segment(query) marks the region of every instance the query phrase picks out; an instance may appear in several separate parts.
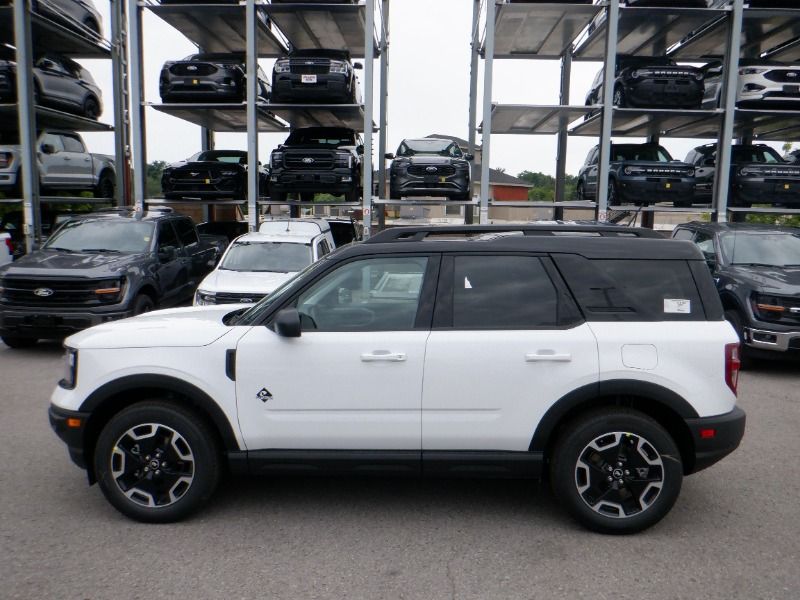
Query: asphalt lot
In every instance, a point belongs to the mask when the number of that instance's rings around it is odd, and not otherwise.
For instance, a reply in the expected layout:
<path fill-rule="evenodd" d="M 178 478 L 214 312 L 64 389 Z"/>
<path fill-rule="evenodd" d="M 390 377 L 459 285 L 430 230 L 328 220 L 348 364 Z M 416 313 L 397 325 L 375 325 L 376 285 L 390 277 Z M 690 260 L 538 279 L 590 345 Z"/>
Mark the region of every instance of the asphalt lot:
<path fill-rule="evenodd" d="M 50 393 L 61 372 L 61 348 L 56 344 L 14 351 L 0 344 L 0 373 L 2 380 L 0 467 L 0 598 L 106 599 L 163 598 L 421 598 L 538 598 L 644 599 L 651 598 L 797 599 L 800 595 L 800 373 L 794 364 L 760 365 L 741 376 L 739 401 L 748 414 L 748 431 L 738 452 L 710 469 L 686 479 L 679 502 L 667 518 L 651 530 L 635 536 L 611 537 L 589 533 L 571 522 L 558 507 L 546 487 L 519 481 L 438 481 L 362 479 L 248 479 L 228 481 L 204 511 L 185 523 L 157 526 L 134 523 L 117 513 L 69 460 L 64 446 L 49 429 L 46 413 Z"/>

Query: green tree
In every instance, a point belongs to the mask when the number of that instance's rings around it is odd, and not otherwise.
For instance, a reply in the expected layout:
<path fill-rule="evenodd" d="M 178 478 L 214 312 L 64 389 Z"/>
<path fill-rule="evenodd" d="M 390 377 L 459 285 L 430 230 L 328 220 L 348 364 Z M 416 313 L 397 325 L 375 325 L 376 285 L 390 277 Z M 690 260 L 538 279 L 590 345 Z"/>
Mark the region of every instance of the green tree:
<path fill-rule="evenodd" d="M 157 160 L 147 164 L 146 171 L 146 196 L 150 198 L 161 196 L 161 176 L 164 169 L 167 165 L 166 161 Z"/>
<path fill-rule="evenodd" d="M 555 191 L 556 181 L 554 177 L 540 172 L 534 172 L 526 170 L 518 174 L 517 177 L 529 183 L 533 186 L 529 191 L 529 200 L 545 202 L 552 202 L 555 198 Z M 572 175 L 566 175 L 565 180 L 565 200 L 570 200 L 574 199 L 576 195 L 577 177 Z"/>

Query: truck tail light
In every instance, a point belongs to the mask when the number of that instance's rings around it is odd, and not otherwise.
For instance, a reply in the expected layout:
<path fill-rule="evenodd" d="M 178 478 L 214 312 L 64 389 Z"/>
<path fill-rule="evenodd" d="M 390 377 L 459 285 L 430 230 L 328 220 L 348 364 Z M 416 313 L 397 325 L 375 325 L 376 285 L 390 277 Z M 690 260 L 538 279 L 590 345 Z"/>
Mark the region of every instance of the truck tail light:
<path fill-rule="evenodd" d="M 733 343 L 725 345 L 725 382 L 735 395 L 737 394 L 739 372 L 741 367 L 740 352 L 740 345 L 737 343 Z"/>
<path fill-rule="evenodd" d="M 13 256 L 15 251 L 14 243 L 10 237 L 6 237 L 8 238 L 5 238 L 5 244 L 10 254 Z"/>

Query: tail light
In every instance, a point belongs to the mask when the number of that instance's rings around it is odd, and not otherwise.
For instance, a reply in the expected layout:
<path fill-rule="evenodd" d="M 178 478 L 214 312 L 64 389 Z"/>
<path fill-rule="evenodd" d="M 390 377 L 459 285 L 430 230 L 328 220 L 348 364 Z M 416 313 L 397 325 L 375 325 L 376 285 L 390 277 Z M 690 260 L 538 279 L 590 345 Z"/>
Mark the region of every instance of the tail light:
<path fill-rule="evenodd" d="M 14 256 L 15 248 L 14 244 L 11 238 L 7 237 L 6 239 L 5 237 L 5 244 L 11 256 Z"/>
<path fill-rule="evenodd" d="M 10 166 L 12 158 L 11 154 L 6 152 L 0 152 L 0 168 L 7 168 Z"/>
<path fill-rule="evenodd" d="M 737 343 L 734 343 L 725 345 L 725 382 L 735 395 L 737 394 L 739 372 L 741 367 L 740 352 L 740 345 Z"/>

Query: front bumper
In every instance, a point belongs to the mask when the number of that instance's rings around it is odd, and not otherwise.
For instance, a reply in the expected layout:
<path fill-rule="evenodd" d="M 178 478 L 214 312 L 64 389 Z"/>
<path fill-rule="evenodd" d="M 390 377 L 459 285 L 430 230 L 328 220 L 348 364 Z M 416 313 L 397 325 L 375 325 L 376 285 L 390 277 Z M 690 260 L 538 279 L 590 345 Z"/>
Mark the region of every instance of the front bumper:
<path fill-rule="evenodd" d="M 751 178 L 745 179 L 740 177 L 733 180 L 732 187 L 733 204 L 750 204 L 757 203 L 791 205 L 800 205 L 800 180 L 792 179 L 779 179 Z"/>
<path fill-rule="evenodd" d="M 796 331 L 785 331 L 781 332 L 777 331 L 750 327 L 745 327 L 743 331 L 745 345 L 757 349 L 784 353 L 792 351 L 800 351 L 800 330 Z"/>
<path fill-rule="evenodd" d="M 685 421 L 690 431 L 694 447 L 694 463 L 688 466 L 686 474 L 697 472 L 712 465 L 734 451 L 739 445 L 744 434 L 746 421 L 746 414 L 741 408 L 735 407 L 731 412 L 718 416 L 687 419 Z M 708 435 L 713 430 L 713 436 Z"/>
<path fill-rule="evenodd" d="M 647 79 L 637 83 L 625 82 L 625 96 L 628 104 L 635 107 L 700 108 L 702 101 L 704 90 L 703 82 L 689 79 L 669 80 L 665 83 L 658 83 Z"/>
<path fill-rule="evenodd" d="M 215 198 L 222 197 L 245 198 L 245 182 L 242 177 L 234 176 L 204 177 L 200 178 L 182 177 L 178 174 L 162 178 L 162 191 L 167 199 L 178 199 L 186 197 L 205 198 Z"/>
<path fill-rule="evenodd" d="M 316 83 L 303 83 L 301 74 L 284 73 L 286 74 L 273 74 L 271 101 L 275 103 L 300 101 L 313 102 L 326 102 L 349 103 L 353 101 L 353 92 L 347 77 L 343 74 L 316 74 Z"/>
<path fill-rule="evenodd" d="M 396 171 L 392 170 L 390 180 L 391 196 L 398 198 L 404 196 L 444 196 L 449 197 L 466 195 L 470 193 L 470 182 L 469 171 L 457 171 L 451 175 L 442 175 L 420 176 L 403 171 Z"/>
<path fill-rule="evenodd" d="M 84 435 L 90 414 L 76 411 L 70 411 L 51 404 L 48 411 L 50 425 L 56 434 L 67 446 L 70 458 L 80 468 L 87 468 L 84 444 Z"/>
<path fill-rule="evenodd" d="M 621 203 L 641 205 L 648 203 L 668 201 L 680 204 L 691 204 L 694 198 L 695 188 L 694 178 L 671 178 L 667 179 L 639 177 L 624 177 L 617 179 L 618 193 Z"/>
<path fill-rule="evenodd" d="M 290 193 L 295 192 L 305 192 L 341 194 L 355 189 L 358 185 L 360 177 L 347 167 L 324 170 L 301 170 L 277 169 L 272 172 L 270 179 L 270 190 L 273 191 Z"/>
<path fill-rule="evenodd" d="M 1 307 L 0 312 L 0 333 L 10 336 L 28 338 L 48 339 L 53 338 L 62 338 L 95 325 L 114 320 L 122 319 L 133 316 L 132 310 L 101 312 L 77 311 L 46 311 L 40 308 L 9 308 Z"/>
<path fill-rule="evenodd" d="M 209 102 L 228 101 L 239 102 L 243 101 L 243 92 L 241 86 L 235 84 L 229 85 L 212 80 L 198 79 L 196 84 L 173 81 L 159 85 L 159 91 L 163 102 L 178 102 L 182 101 L 195 102 Z"/>

